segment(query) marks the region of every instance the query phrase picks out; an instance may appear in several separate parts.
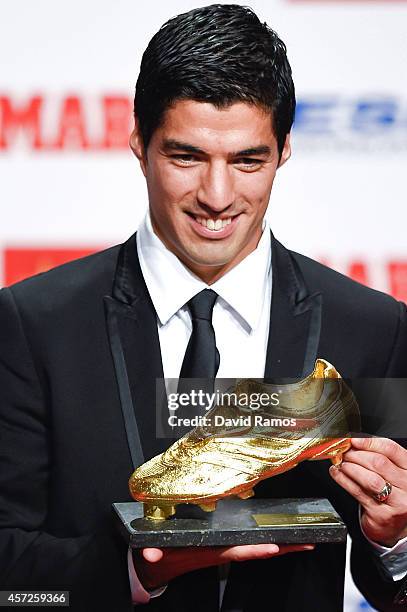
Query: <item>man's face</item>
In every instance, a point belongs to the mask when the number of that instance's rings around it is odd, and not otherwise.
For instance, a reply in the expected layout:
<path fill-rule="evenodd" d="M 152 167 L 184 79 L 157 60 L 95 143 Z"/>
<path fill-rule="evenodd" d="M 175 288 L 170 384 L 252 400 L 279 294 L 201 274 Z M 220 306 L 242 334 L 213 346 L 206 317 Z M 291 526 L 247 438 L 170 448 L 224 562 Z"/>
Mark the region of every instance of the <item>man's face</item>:
<path fill-rule="evenodd" d="M 290 156 L 290 145 L 288 136 L 280 161 L 270 116 L 257 106 L 239 102 L 219 111 L 213 104 L 182 99 L 167 110 L 162 125 L 155 130 L 146 153 L 143 149 L 141 137 L 137 125 L 131 137 L 131 146 L 138 158 L 147 181 L 150 211 L 154 231 L 169 249 L 193 272 L 208 283 L 212 283 L 256 248 L 262 233 L 262 222 L 268 203 L 276 171 Z"/>

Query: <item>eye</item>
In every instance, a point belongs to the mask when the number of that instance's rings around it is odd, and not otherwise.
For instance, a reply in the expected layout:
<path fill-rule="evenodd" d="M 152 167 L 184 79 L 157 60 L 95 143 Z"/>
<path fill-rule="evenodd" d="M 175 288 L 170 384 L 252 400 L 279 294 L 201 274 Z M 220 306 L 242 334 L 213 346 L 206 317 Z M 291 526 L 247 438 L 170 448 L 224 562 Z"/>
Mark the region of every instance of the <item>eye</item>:
<path fill-rule="evenodd" d="M 256 169 L 261 166 L 264 162 L 263 160 L 249 157 L 246 158 L 244 157 L 236 159 L 235 164 L 240 166 L 246 169 Z"/>
<path fill-rule="evenodd" d="M 175 154 L 171 156 L 171 159 L 180 165 L 188 166 L 197 161 L 198 161 L 197 157 L 195 155 L 186 153 L 184 154 Z"/>

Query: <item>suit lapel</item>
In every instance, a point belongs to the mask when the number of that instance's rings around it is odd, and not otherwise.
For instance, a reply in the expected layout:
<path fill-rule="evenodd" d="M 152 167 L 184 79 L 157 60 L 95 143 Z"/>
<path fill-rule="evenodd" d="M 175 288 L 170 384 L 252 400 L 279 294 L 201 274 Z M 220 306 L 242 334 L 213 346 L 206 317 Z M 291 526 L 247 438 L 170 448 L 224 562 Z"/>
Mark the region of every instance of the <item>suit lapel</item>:
<path fill-rule="evenodd" d="M 292 255 L 272 235 L 272 260 L 273 282 L 269 334 L 265 370 L 265 379 L 277 379 L 290 377 L 303 378 L 313 370 L 319 344 L 321 325 L 322 303 L 322 297 L 320 293 L 309 295 L 302 275 Z"/>
<path fill-rule="evenodd" d="M 165 413 L 158 404 L 166 400 L 163 371 L 155 311 L 142 275 L 136 248 L 136 235 L 134 234 L 121 248 L 118 259 L 112 294 L 104 297 L 107 328 L 117 380 L 127 437 L 134 468 L 166 449 L 172 441 L 159 436 L 168 434 L 164 417 Z M 156 413 L 160 420 L 156 421 Z M 157 422 L 161 429 L 156 427 Z"/>

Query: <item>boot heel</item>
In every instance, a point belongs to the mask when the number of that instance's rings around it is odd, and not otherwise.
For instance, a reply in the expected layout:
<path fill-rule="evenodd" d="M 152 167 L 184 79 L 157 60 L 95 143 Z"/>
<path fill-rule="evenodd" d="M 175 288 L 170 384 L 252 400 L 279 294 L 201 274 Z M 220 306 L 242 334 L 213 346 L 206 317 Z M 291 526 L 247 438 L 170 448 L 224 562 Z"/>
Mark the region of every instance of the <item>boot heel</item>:
<path fill-rule="evenodd" d="M 351 446 L 350 438 L 340 442 L 337 446 L 332 448 L 328 450 L 323 451 L 319 454 L 314 455 L 310 460 L 319 460 L 330 459 L 333 465 L 339 466 L 342 463 L 343 455 Z"/>
<path fill-rule="evenodd" d="M 176 505 L 159 505 L 148 503 L 144 503 L 144 517 L 150 520 L 154 520 L 158 521 L 160 520 L 164 520 L 175 514 L 176 510 Z"/>
<path fill-rule="evenodd" d="M 326 457 L 330 459 L 333 465 L 337 466 L 341 464 L 343 459 L 343 449 L 338 449 L 327 454 Z"/>
<path fill-rule="evenodd" d="M 244 500 L 249 498 L 253 497 L 255 493 L 254 493 L 253 489 L 248 489 L 250 490 L 243 491 L 237 495 L 237 497 Z"/>
<path fill-rule="evenodd" d="M 217 502 L 215 500 L 214 502 L 198 503 L 199 507 L 206 512 L 212 512 L 216 510 L 216 506 Z"/>

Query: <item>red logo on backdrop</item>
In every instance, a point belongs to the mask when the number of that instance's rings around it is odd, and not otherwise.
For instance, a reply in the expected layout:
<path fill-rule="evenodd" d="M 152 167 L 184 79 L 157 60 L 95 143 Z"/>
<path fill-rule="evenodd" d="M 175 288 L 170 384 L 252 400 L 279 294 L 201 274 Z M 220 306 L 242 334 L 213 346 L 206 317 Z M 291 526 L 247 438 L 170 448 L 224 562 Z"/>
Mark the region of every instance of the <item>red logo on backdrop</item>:
<path fill-rule="evenodd" d="M 62 264 L 91 254 L 102 249 L 98 248 L 73 248 L 69 249 L 63 248 L 7 248 L 4 253 L 4 285 L 9 285 Z"/>
<path fill-rule="evenodd" d="M 0 149 L 6 150 L 12 147 L 22 137 L 27 146 L 35 150 L 62 150 L 66 149 L 85 150 L 97 150 L 128 149 L 128 141 L 132 126 L 132 102 L 128 97 L 112 95 L 89 100 L 77 95 L 68 96 L 61 99 L 39 95 L 23 100 L 13 99 L 9 96 L 0 96 Z"/>
<path fill-rule="evenodd" d="M 390 279 L 389 290 L 390 292 L 396 299 L 407 302 L 407 260 L 403 261 L 397 261 L 388 263 L 389 281 Z"/>

